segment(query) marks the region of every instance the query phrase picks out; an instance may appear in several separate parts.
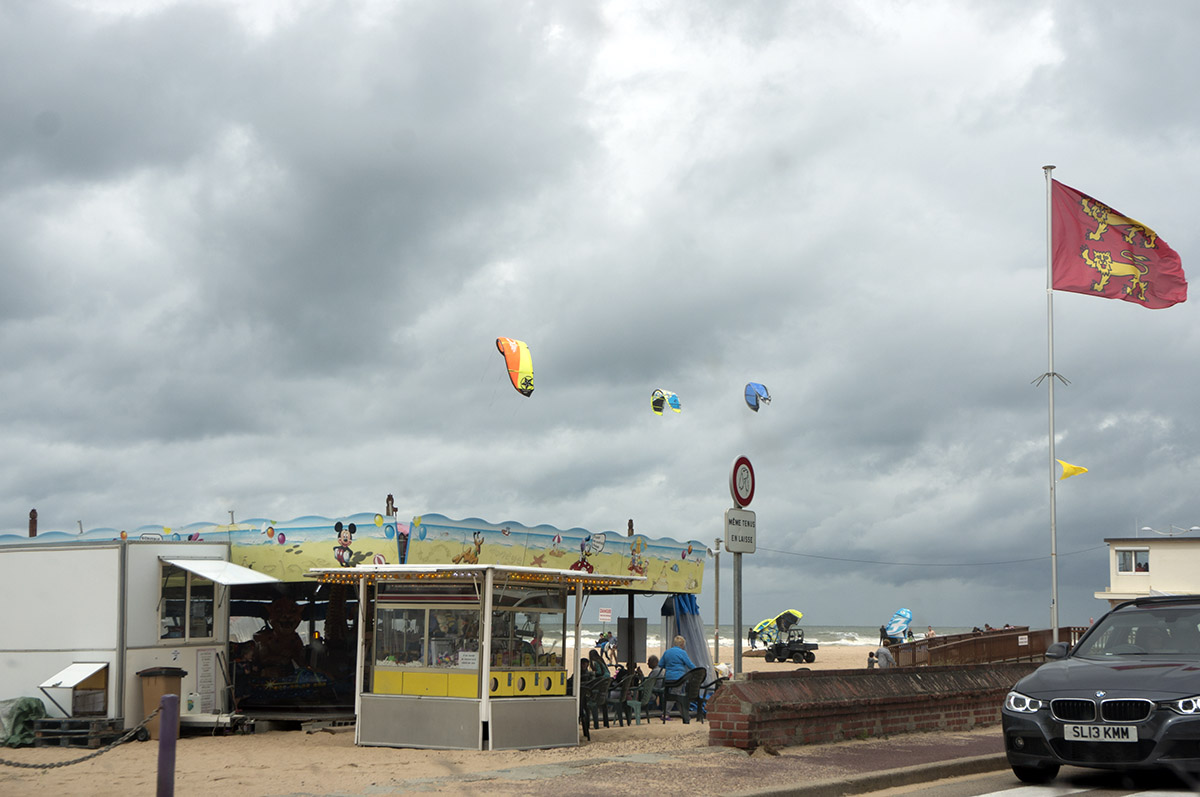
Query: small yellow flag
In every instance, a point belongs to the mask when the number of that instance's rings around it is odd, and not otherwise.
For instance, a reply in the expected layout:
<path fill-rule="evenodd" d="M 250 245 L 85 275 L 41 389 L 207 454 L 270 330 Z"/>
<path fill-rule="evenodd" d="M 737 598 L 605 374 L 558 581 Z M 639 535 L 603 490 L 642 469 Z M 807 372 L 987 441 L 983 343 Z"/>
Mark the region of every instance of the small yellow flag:
<path fill-rule="evenodd" d="M 1071 476 L 1088 472 L 1087 468 L 1080 466 L 1075 466 L 1060 459 L 1056 460 L 1064 468 L 1059 480 L 1063 480 Z"/>

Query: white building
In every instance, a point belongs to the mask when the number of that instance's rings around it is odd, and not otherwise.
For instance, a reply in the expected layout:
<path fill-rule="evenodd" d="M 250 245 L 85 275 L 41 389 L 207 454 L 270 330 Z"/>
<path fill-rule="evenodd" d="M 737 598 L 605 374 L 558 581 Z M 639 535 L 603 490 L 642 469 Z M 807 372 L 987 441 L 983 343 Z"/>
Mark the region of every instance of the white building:
<path fill-rule="evenodd" d="M 1109 587 L 1105 590 L 1094 593 L 1094 597 L 1108 602 L 1110 608 L 1123 601 L 1158 594 L 1200 594 L 1200 537 L 1177 536 L 1173 537 L 1107 538 L 1105 542 L 1109 547 Z"/>

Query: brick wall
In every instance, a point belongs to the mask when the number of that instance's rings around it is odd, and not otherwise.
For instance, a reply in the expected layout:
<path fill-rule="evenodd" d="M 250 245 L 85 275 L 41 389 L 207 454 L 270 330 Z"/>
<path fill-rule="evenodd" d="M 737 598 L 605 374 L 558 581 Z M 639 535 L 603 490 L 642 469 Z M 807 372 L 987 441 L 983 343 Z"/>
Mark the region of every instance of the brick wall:
<path fill-rule="evenodd" d="M 747 673 L 744 678 L 724 684 L 708 705 L 709 744 L 753 749 L 761 745 L 786 746 L 937 730 L 963 730 L 999 723 L 1002 700 L 1015 682 L 1038 667 L 1035 663 L 973 665 L 953 667 L 908 667 L 879 670 L 844 670 Z"/>

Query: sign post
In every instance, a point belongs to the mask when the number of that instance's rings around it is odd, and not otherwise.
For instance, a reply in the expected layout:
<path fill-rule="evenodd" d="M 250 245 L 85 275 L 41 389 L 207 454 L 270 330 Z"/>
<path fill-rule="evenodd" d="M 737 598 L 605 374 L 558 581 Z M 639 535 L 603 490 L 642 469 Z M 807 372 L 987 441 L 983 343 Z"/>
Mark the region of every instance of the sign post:
<path fill-rule="evenodd" d="M 754 553 L 755 548 L 754 513 L 744 510 L 753 500 L 755 488 L 755 478 L 753 468 L 747 457 L 739 456 L 734 462 L 730 477 L 730 491 L 735 507 L 725 513 L 726 525 L 726 550 L 733 553 L 733 597 L 734 601 L 733 618 L 735 633 L 733 670 L 735 676 L 742 673 L 742 556 L 744 552 Z M 731 528 L 731 523 L 737 524 Z"/>

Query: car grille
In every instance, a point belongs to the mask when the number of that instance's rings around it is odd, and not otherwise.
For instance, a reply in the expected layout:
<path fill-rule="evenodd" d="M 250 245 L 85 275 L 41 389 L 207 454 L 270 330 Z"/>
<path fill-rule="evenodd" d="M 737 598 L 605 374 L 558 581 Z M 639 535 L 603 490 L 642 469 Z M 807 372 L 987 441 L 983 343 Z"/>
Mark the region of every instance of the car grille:
<path fill-rule="evenodd" d="M 1152 754 L 1155 744 L 1154 740 L 1140 740 L 1135 743 L 1092 743 L 1084 741 L 1071 741 L 1063 739 L 1052 739 L 1051 744 L 1058 757 L 1067 762 L 1082 763 L 1131 763 L 1143 761 Z"/>
<path fill-rule="evenodd" d="M 1154 702 L 1144 699 L 1113 699 L 1101 701 L 1099 716 L 1105 721 L 1129 723 L 1145 721 L 1154 710 Z M 1064 722 L 1094 722 L 1097 717 L 1096 703 L 1088 699 L 1064 699 L 1051 700 L 1051 711 L 1055 719 Z"/>
<path fill-rule="evenodd" d="M 1060 721 L 1069 722 L 1093 722 L 1096 717 L 1096 709 L 1095 704 L 1092 700 L 1082 699 L 1064 699 L 1051 700 L 1051 711 L 1054 718 Z"/>
<path fill-rule="evenodd" d="M 1105 721 L 1130 723 L 1143 721 L 1149 717 L 1154 708 L 1154 702 L 1143 699 L 1113 699 L 1101 701 L 1101 716 Z"/>

